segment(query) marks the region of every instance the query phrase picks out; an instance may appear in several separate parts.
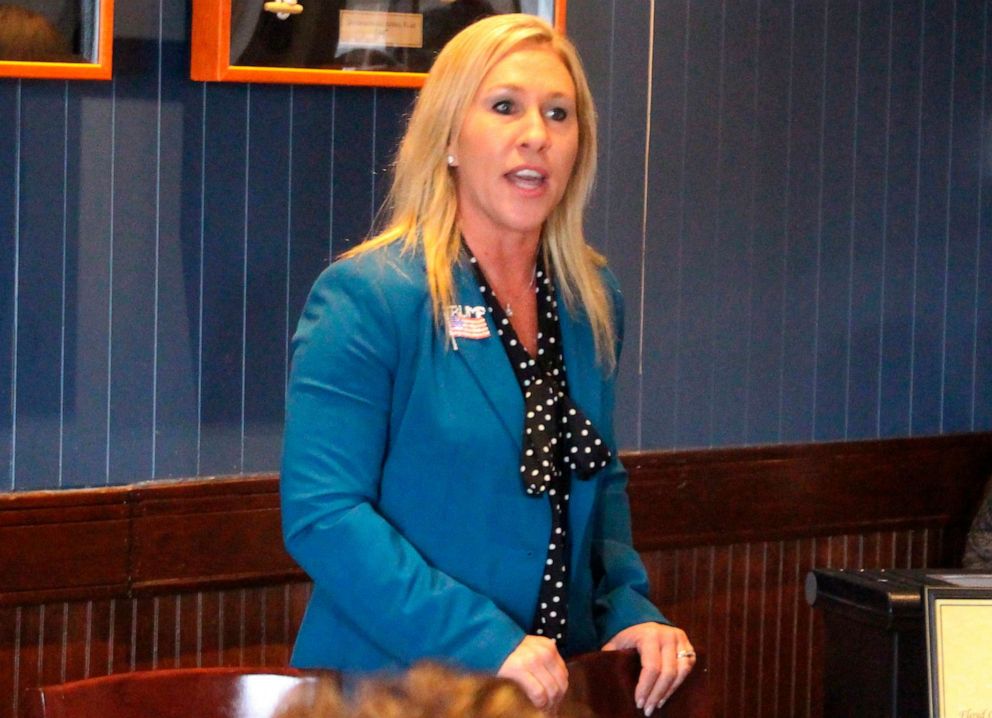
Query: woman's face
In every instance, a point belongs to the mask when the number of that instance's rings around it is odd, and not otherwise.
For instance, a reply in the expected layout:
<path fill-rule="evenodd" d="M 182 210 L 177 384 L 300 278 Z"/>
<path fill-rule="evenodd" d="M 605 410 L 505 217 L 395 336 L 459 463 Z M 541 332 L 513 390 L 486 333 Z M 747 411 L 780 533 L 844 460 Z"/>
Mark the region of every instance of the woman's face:
<path fill-rule="evenodd" d="M 513 51 L 496 64 L 484 78 L 467 111 L 457 138 L 449 149 L 456 160 L 456 186 L 460 228 L 466 236 L 481 239 L 507 237 L 537 239 L 545 221 L 562 197 L 571 176 L 578 150 L 579 136 L 574 83 L 565 65 L 550 47 L 540 44 L 526 44 Z"/>

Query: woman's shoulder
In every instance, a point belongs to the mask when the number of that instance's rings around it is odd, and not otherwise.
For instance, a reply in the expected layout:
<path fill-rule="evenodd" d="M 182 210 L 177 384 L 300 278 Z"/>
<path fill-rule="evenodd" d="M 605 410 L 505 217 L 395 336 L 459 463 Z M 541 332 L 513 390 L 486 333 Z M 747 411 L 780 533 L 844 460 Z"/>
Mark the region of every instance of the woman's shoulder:
<path fill-rule="evenodd" d="M 424 259 L 421 250 L 406 248 L 400 240 L 389 244 L 347 255 L 332 262 L 319 276 L 314 289 L 355 294 L 372 294 L 390 303 L 397 301 L 408 302 L 427 296 L 427 288 Z"/>
<path fill-rule="evenodd" d="M 338 259 L 323 270 L 314 282 L 300 317 L 294 342 L 298 347 L 309 344 L 326 345 L 339 342 L 343 335 L 351 335 L 359 331 L 366 336 L 376 335 L 383 346 L 388 346 L 387 336 L 415 324 L 424 312 L 424 306 L 429 300 L 422 262 L 414 251 L 402 251 L 400 247 L 382 246 Z"/>

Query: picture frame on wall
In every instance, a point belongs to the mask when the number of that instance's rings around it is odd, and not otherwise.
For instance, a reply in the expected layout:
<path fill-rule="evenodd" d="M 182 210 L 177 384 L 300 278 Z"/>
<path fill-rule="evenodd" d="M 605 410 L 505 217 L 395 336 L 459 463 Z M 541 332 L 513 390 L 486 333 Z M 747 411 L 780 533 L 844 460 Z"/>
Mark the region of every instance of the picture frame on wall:
<path fill-rule="evenodd" d="M 4 0 L 0 5 L 0 77 L 55 79 L 104 80 L 111 78 L 113 38 L 113 0 Z"/>
<path fill-rule="evenodd" d="M 565 25 L 566 0 L 193 0 L 191 79 L 205 81 L 285 83 L 409 87 L 420 87 L 437 53 L 451 37 L 467 25 L 487 15 L 523 12 L 542 17 L 563 32 Z"/>

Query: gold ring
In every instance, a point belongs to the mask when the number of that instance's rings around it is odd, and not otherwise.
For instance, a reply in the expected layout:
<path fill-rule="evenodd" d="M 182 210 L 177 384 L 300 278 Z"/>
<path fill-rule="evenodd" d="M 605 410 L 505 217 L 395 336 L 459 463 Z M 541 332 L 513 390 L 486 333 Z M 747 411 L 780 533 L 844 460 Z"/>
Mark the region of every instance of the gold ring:
<path fill-rule="evenodd" d="M 691 650 L 681 650 L 677 652 L 677 657 L 678 659 L 695 657 L 696 655 L 695 651 Z"/>

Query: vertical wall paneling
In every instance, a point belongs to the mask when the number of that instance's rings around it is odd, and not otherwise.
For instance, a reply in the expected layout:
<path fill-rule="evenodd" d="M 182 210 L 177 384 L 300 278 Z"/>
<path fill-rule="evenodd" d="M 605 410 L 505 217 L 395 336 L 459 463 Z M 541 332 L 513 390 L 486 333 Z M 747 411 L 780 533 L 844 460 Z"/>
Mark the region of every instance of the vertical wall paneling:
<path fill-rule="evenodd" d="M 5 608 L 1 610 L 4 644 L 15 649 L 4 657 L 16 661 L 16 667 L 3 665 L 4 675 L 12 677 L 13 685 L 3 685 L 4 704 L 0 706 L 0 716 L 15 718 L 23 687 L 137 670 L 179 667 L 229 665 L 285 666 L 289 659 L 288 651 L 302 615 L 300 606 L 305 604 L 310 588 L 305 584 L 288 584 L 279 586 L 190 594 L 181 594 L 121 601 L 62 602 L 28 607 Z"/>
<path fill-rule="evenodd" d="M 711 382 L 711 363 L 713 359 L 714 323 L 713 284 L 718 258 L 713 250 L 718 229 L 720 190 L 727 148 L 723 135 L 725 128 L 722 113 L 727 103 L 724 3 L 689 3 L 686 20 L 685 113 L 684 157 L 679 179 L 680 225 L 678 236 L 680 307 L 676 330 L 676 402 L 675 439 L 677 444 L 709 446 L 711 411 L 714 397 Z M 663 274 L 654 281 L 664 281 Z"/>
<path fill-rule="evenodd" d="M 947 254 L 944 270 L 945 292 L 943 334 L 943 356 L 940 417 L 941 431 L 968 431 L 971 426 L 972 365 L 975 334 L 975 305 L 974 290 L 978 268 L 975 261 L 979 228 L 975 208 L 982 178 L 980 160 L 982 153 L 982 119 L 980 111 L 975 113 L 955 113 L 949 145 L 947 203 Z M 952 98 L 955 106 L 981 108 L 984 40 L 984 7 L 956 2 Z M 955 317 L 959 318 L 960 330 L 951 330 Z"/>
<path fill-rule="evenodd" d="M 684 310 L 681 304 L 682 269 L 681 264 L 682 234 L 685 200 L 679 183 L 686 163 L 687 126 L 686 107 L 689 44 L 688 29 L 690 3 L 660 2 L 652 5 L 654 12 L 651 66 L 648 165 L 644 171 L 644 222 L 640 296 L 641 300 L 639 362 L 639 446 L 672 446 L 678 443 L 677 432 L 679 404 L 676 392 L 679 374 L 679 329 Z"/>
<path fill-rule="evenodd" d="M 649 279 L 668 286 L 646 294 L 660 319 L 644 318 L 645 344 L 655 348 L 643 382 L 658 399 L 655 417 L 638 417 L 649 445 L 718 445 L 757 440 L 816 440 L 970 429 L 963 419 L 974 399 L 960 377 L 983 371 L 964 349 L 977 329 L 966 296 L 975 283 L 981 254 L 957 238 L 969 233 L 966 207 L 987 204 L 973 166 L 981 147 L 972 128 L 983 122 L 987 27 L 984 2 L 888 3 L 855 0 L 837 3 L 661 3 L 653 39 L 659 75 L 647 125 L 653 129 L 648 220 L 662 241 L 644 261 Z M 771 403 L 766 379 L 775 348 L 779 353 L 778 407 Z M 777 29 L 768 62 L 760 36 Z M 779 327 L 768 300 L 781 295 Z M 756 49 L 750 63 L 742 51 L 750 42 Z M 782 220 L 784 242 L 773 228 Z M 754 92 L 741 91 L 751 80 Z"/>
<path fill-rule="evenodd" d="M 19 172 L 17 273 L 15 290 L 17 298 L 15 363 L 18 368 L 15 406 L 17 445 L 15 485 L 21 488 L 39 488 L 58 485 L 61 454 L 61 427 L 63 356 L 62 346 L 63 302 L 65 287 L 64 263 L 66 236 L 65 208 L 66 176 L 65 170 L 66 142 L 65 83 L 56 83 L 57 91 L 47 84 L 24 84 L 20 98 L 21 111 Z"/>
<path fill-rule="evenodd" d="M 625 300 L 626 331 L 617 391 L 617 405 L 628 407 L 626 419 L 616 423 L 617 439 L 622 446 L 641 446 L 642 423 L 645 411 L 641 369 L 645 352 L 643 322 L 645 251 L 649 238 L 645 231 L 646 173 L 653 148 L 645 146 L 651 123 L 632 121 L 647 116 L 651 88 L 656 79 L 649 43 L 656 3 L 613 2 L 581 4 L 570 10 L 569 27 L 582 49 L 598 104 L 600 127 L 599 173 L 588 228 L 590 241 L 603 249 L 624 290 Z M 661 241 L 655 237 L 650 240 L 653 254 Z M 602 30 L 605 26 L 611 30 L 607 36 Z M 654 416 L 655 409 L 647 409 Z"/>
<path fill-rule="evenodd" d="M 287 330 L 285 309 L 287 272 L 286 255 L 290 209 L 289 194 L 292 121 L 289 97 L 282 87 L 261 85 L 251 88 L 250 132 L 248 141 L 244 311 L 243 362 L 243 385 L 239 390 L 243 398 L 243 470 L 249 472 L 267 469 L 273 456 L 278 456 L 284 408 L 285 346 Z"/>
<path fill-rule="evenodd" d="M 683 628 L 706 655 L 712 692 L 722 703 L 714 707 L 716 716 L 819 716 L 822 710 L 822 679 L 818 656 L 823 637 L 819 616 L 806 603 L 803 590 L 804 577 L 812 567 L 846 566 L 861 568 L 919 568 L 932 565 L 938 556 L 936 531 L 922 530 L 827 536 L 649 552 L 644 555 L 654 592 L 651 598 L 666 609 L 666 615 Z"/>
<path fill-rule="evenodd" d="M 754 94 L 754 134 L 751 146 L 755 159 L 752 165 L 753 182 L 749 216 L 749 265 L 751 269 L 747 367 L 745 405 L 746 443 L 772 443 L 778 439 L 780 359 L 783 352 L 781 317 L 783 286 L 783 262 L 786 233 L 784 228 L 790 167 L 788 135 L 790 106 L 792 22 L 792 4 L 760 2 L 756 14 L 757 29 Z"/>
<path fill-rule="evenodd" d="M 323 88 L 295 87 L 291 95 L 291 149 L 288 205 L 290 210 L 288 218 L 286 305 L 286 324 L 289 334 L 293 331 L 311 284 L 328 262 L 331 254 L 331 226 L 334 203 L 332 189 L 333 173 L 336 91 Z M 287 344 L 282 354 L 289 352 Z"/>
<path fill-rule="evenodd" d="M 374 138 L 370 130 L 374 125 L 375 109 L 375 92 L 360 88 L 340 87 L 335 89 L 334 118 L 334 212 L 332 220 L 332 256 L 337 256 L 367 236 L 376 208 L 374 202 L 375 175 L 374 158 Z"/>
<path fill-rule="evenodd" d="M 202 273 L 200 411 L 200 446 L 199 471 L 206 474 L 240 472 L 242 465 L 243 371 L 245 284 L 248 199 L 247 193 L 249 146 L 253 86 L 216 84 L 208 87 L 205 100 L 204 215 Z"/>
<path fill-rule="evenodd" d="M 199 343 L 201 181 L 203 176 L 201 157 L 204 87 L 182 80 L 189 64 L 182 43 L 163 38 L 160 47 L 160 76 L 159 155 L 156 304 L 154 427 L 154 475 L 164 477 L 190 476 L 197 474 Z"/>
<path fill-rule="evenodd" d="M 825 3 L 823 38 L 823 57 L 819 139 L 819 166 L 817 214 L 816 269 L 812 279 L 816 295 L 813 333 L 814 350 L 812 438 L 819 440 L 844 439 L 845 393 L 843 389 L 847 386 L 848 324 L 851 277 L 851 229 L 857 135 L 856 128 L 859 117 L 860 14 L 855 0 Z"/>
<path fill-rule="evenodd" d="M 795 3 L 794 8 L 791 66 L 789 133 L 787 140 L 790 157 L 787 240 L 784 250 L 785 280 L 782 321 L 783 347 L 781 371 L 780 441 L 811 441 L 813 434 L 815 353 L 817 260 L 822 218 L 819 207 L 822 196 L 822 141 L 819 136 L 822 126 L 824 73 L 826 40 L 825 7 L 814 3 Z"/>
<path fill-rule="evenodd" d="M 980 179 L 976 199 L 977 224 L 975 261 L 976 275 L 974 298 L 975 304 L 975 339 L 972 352 L 972 385 L 971 428 L 992 423 L 992 333 L 992 307 L 988 306 L 986 298 L 992 295 L 992 244 L 989 240 L 988 230 L 992 225 L 992 204 L 989 200 L 990 187 L 987 180 L 992 174 L 992 129 L 989 125 L 992 96 L 992 75 L 988 68 L 989 59 L 992 55 L 992 34 L 990 30 L 990 6 L 986 2 L 982 22 L 983 33 L 982 46 L 981 101 L 980 123 L 981 129 L 980 154 L 977 158 Z"/>
<path fill-rule="evenodd" d="M 797 3 L 772 0 L 611 2 L 574 7 L 568 25 L 585 55 L 601 113 L 601 168 L 589 222 L 590 239 L 607 252 L 626 295 L 627 325 L 616 418 L 620 445 L 645 448 L 711 446 L 979 431 L 992 423 L 992 258 L 987 238 L 992 200 L 983 183 L 988 173 L 989 9 L 986 0 L 819 0 Z M 0 463 L 9 489 L 53 488 L 276 468 L 290 336 L 310 285 L 328 260 L 364 237 L 389 184 L 388 168 L 414 92 L 390 89 L 201 84 L 188 81 L 187 7 L 176 0 L 134 0 L 118 12 L 116 77 L 110 83 L 4 79 L 0 86 L 0 180 Z"/>
<path fill-rule="evenodd" d="M 4 490 L 12 489 L 16 485 L 14 479 L 14 450 L 15 342 L 17 250 L 18 217 L 17 212 L 19 183 L 20 107 L 21 84 L 17 82 L 0 83 L 0 124 L 10 130 L 0 134 L 0 174 L 3 180 L 0 190 L 0 347 L 4 347 L 0 354 L 0 487 Z"/>
<path fill-rule="evenodd" d="M 881 379 L 879 431 L 884 435 L 909 434 L 910 402 L 906 388 L 911 385 L 913 270 L 915 223 L 920 142 L 920 108 L 922 104 L 920 54 L 920 30 L 922 19 L 919 3 L 893 3 L 890 94 L 889 111 L 887 186 L 887 233 L 884 246 L 885 276 L 883 287 L 883 313 L 881 344 Z"/>
<path fill-rule="evenodd" d="M 705 445 L 740 445 L 746 441 L 746 390 L 750 368 L 749 353 L 753 283 L 754 216 L 757 174 L 754 170 L 757 132 L 757 87 L 761 79 L 758 46 L 762 5 L 756 0 L 726 2 L 721 5 L 718 129 L 718 165 L 716 175 L 716 200 L 711 239 L 700 243 L 712 259 L 707 293 L 710 322 L 708 342 L 704 349 L 706 364 L 705 390 L 710 398 L 705 424 Z M 724 111 L 726 107 L 739 108 L 734 116 Z M 690 394 L 698 393 L 702 387 L 690 388 Z"/>
<path fill-rule="evenodd" d="M 882 283 L 884 276 L 883 254 L 886 217 L 885 201 L 888 137 L 891 120 L 889 113 L 889 94 L 891 35 L 890 31 L 891 9 L 889 3 L 859 2 L 856 116 L 852 162 L 851 208 L 849 229 L 850 283 L 845 316 L 846 344 L 843 425 L 843 436 L 871 436 L 877 432 L 880 322 Z"/>
<path fill-rule="evenodd" d="M 161 153 L 160 114 L 161 100 L 158 79 L 158 42 L 131 40 L 118 43 L 118 65 L 125 68 L 116 74 L 113 154 L 114 164 L 112 253 L 113 263 L 110 291 L 109 424 L 109 483 L 126 484 L 137 475 L 152 475 L 154 448 L 156 302 L 159 261 L 160 157 Z"/>
<path fill-rule="evenodd" d="M 375 115 L 373 139 L 374 143 L 374 184 L 373 201 L 377 210 L 384 202 L 392 180 L 391 167 L 395 158 L 398 142 L 405 127 L 414 94 L 407 90 L 388 88 L 380 88 L 375 91 Z"/>
<path fill-rule="evenodd" d="M 66 260 L 67 287 L 64 341 L 64 353 L 72 370 L 65 378 L 65 395 L 63 403 L 62 487 L 75 487 L 106 483 L 109 479 L 110 452 L 111 344 L 115 164 L 116 82 L 109 83 L 69 83 L 67 115 L 69 124 L 68 145 L 68 244 Z"/>
<path fill-rule="evenodd" d="M 923 12 L 922 37 L 922 93 L 925 98 L 920 115 L 921 145 L 918 218 L 915 270 L 914 318 L 912 363 L 914 376 L 911 397 L 911 431 L 915 434 L 935 433 L 939 430 L 942 387 L 944 312 L 947 291 L 945 270 L 947 265 L 950 146 L 953 141 L 955 120 L 953 84 L 956 37 L 955 4 L 952 0 L 926 2 Z"/>
<path fill-rule="evenodd" d="M 598 3 L 580 3 L 569 9 L 568 33 L 579 50 L 592 92 L 597 101 L 599 128 L 599 176 L 604 179 L 609 176 L 610 142 L 613 115 L 614 89 L 612 71 L 620 57 L 615 57 L 617 30 L 615 20 L 617 13 L 616 0 L 606 0 Z M 637 233 L 617 236 L 610 228 L 610 188 L 606 182 L 601 182 L 591 201 L 586 224 L 587 239 L 601 251 L 609 251 L 611 240 L 623 240 L 636 243 Z M 639 22 L 629 30 L 628 36 L 623 40 L 630 72 L 646 73 L 646 42 L 650 28 L 649 22 Z M 636 95 L 639 88 L 642 93 L 645 82 L 635 81 L 629 73 L 622 94 Z M 643 13 L 650 13 L 650 3 L 640 3 L 629 9 Z M 642 108 L 634 115 L 644 117 L 646 112 Z M 609 32 L 608 38 L 601 36 L 605 29 Z M 619 252 L 610 252 L 611 256 L 619 256 Z M 614 272 L 619 272 L 619 267 L 614 266 Z"/>

